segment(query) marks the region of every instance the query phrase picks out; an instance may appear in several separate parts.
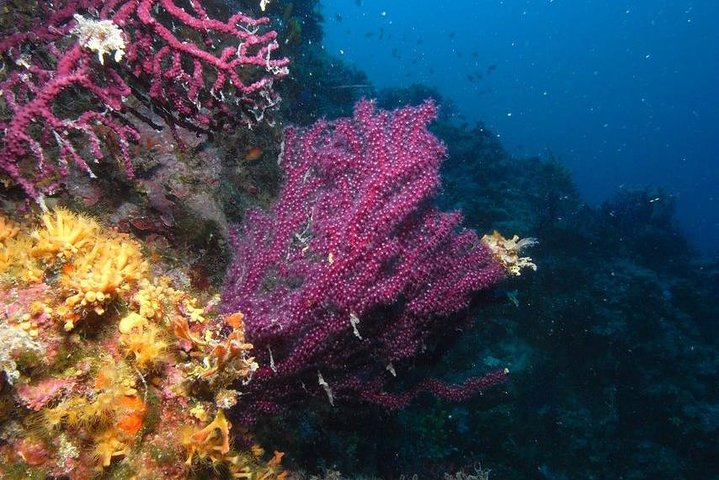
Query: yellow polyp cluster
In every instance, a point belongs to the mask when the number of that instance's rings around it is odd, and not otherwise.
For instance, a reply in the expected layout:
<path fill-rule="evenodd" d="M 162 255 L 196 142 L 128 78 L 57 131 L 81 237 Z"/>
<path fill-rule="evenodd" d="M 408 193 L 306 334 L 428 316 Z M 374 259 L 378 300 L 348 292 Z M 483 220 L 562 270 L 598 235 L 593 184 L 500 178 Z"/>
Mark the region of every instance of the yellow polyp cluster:
<path fill-rule="evenodd" d="M 182 441 L 187 453 L 186 465 L 191 466 L 195 463 L 223 464 L 228 467 L 230 478 L 237 479 L 264 480 L 285 480 L 288 474 L 282 471 L 280 465 L 283 453 L 275 451 L 273 456 L 264 466 L 258 467 L 256 463 L 257 458 L 264 455 L 264 449 L 254 444 L 251 450 L 251 454 L 241 454 L 231 450 L 231 440 L 230 433 L 231 425 L 220 408 L 212 422 L 202 428 L 196 429 L 188 427 L 183 430 Z"/>
<path fill-rule="evenodd" d="M 163 334 L 161 329 L 146 318 L 139 314 L 131 312 L 121 320 L 119 326 L 120 336 L 119 340 L 122 347 L 127 353 L 133 355 L 134 363 L 139 369 L 144 370 L 161 361 L 167 344 L 163 339 Z"/>
<path fill-rule="evenodd" d="M 525 268 L 529 268 L 536 271 L 537 267 L 532 261 L 531 257 L 520 257 L 521 251 L 538 243 L 536 239 L 532 238 L 527 238 L 521 239 L 515 234 L 510 240 L 502 236 L 498 231 L 494 231 L 491 235 L 483 235 L 482 242 L 488 246 L 494 257 L 505 269 L 508 275 L 513 276 L 517 276 L 521 275 L 521 270 Z"/>
<path fill-rule="evenodd" d="M 104 467 L 109 467 L 113 458 L 125 456 L 128 452 L 129 448 L 127 444 L 120 440 L 116 432 L 112 430 L 106 430 L 96 437 L 96 443 L 94 449 L 94 457 L 98 463 Z"/>
<path fill-rule="evenodd" d="M 10 237 L 0 242 L 0 281 L 13 282 L 36 282 L 41 280 L 44 274 L 44 270 L 30 257 L 29 252 L 34 242 L 28 236 L 18 236 L 16 237 Z"/>
<path fill-rule="evenodd" d="M 2 215 L 0 215 L 0 242 L 4 242 L 5 240 L 13 238 L 18 234 L 19 228 L 16 224 Z"/>
<path fill-rule="evenodd" d="M 0 279 L 17 283 L 35 283 L 51 277 L 56 298 L 63 298 L 62 303 L 54 308 L 54 314 L 67 331 L 73 330 L 77 321 L 86 316 L 89 311 L 102 316 L 108 303 L 121 297 L 130 295 L 141 279 L 148 278 L 148 265 L 142 256 L 140 244 L 126 235 L 120 234 L 110 229 L 103 229 L 93 219 L 60 208 L 41 215 L 41 227 L 29 234 L 16 227 L 12 227 L 12 235 L 6 235 L 0 246 Z"/>
<path fill-rule="evenodd" d="M 0 388 L 0 404 L 7 403 L 18 416 L 16 430 L 0 444 L 0 478 L 6 478 L 9 465 L 25 465 L 41 472 L 40 478 L 157 478 L 180 480 L 197 477 L 198 471 L 210 478 L 230 478 L 256 480 L 284 480 L 279 453 L 267 461 L 261 448 L 248 451 L 233 449 L 230 424 L 224 412 L 235 405 L 242 392 L 240 384 L 248 382 L 257 365 L 251 355 L 252 345 L 245 340 L 243 313 L 224 316 L 214 310 L 217 301 L 210 291 L 193 295 L 174 285 L 168 276 L 153 276 L 139 241 L 106 227 L 87 217 L 60 208 L 45 214 L 31 234 L 24 223 L 17 227 L 2 219 L 0 250 L 0 331 L 15 331 L 33 347 L 32 354 L 13 370 L 13 383 Z M 172 266 L 153 261 L 153 271 L 168 272 L 179 269 L 179 280 L 188 276 L 180 262 Z"/>
<path fill-rule="evenodd" d="M 197 307 L 197 299 L 189 297 L 186 297 L 181 299 L 182 305 L 182 309 L 184 313 L 188 317 L 190 321 L 195 322 L 201 323 L 205 321 L 204 313 L 204 309 Z"/>
<path fill-rule="evenodd" d="M 134 365 L 141 370 L 146 370 L 164 361 L 164 353 L 168 345 L 173 318 L 184 318 L 186 322 L 198 317 L 203 319 L 204 309 L 196 308 L 188 309 L 187 305 L 192 306 L 197 305 L 197 299 L 171 287 L 168 278 L 162 277 L 153 281 L 143 279 L 139 281 L 139 289 L 132 298 L 130 304 L 131 311 L 118 324 L 120 345 L 123 351 L 134 360 Z"/>
<path fill-rule="evenodd" d="M 191 322 L 205 322 L 204 307 L 198 307 L 198 300 L 188 295 L 183 291 L 172 288 L 167 277 L 161 277 L 152 281 L 142 279 L 139 283 L 140 288 L 133 298 L 133 303 L 136 304 L 140 315 L 149 319 L 162 319 L 171 309 L 168 310 L 168 306 L 172 306 L 176 309 Z"/>
<path fill-rule="evenodd" d="M 180 292 L 169 287 L 169 279 L 162 277 L 155 284 L 145 279 L 140 282 L 140 288 L 134 297 L 134 301 L 137 305 L 139 310 L 139 315 L 147 319 L 160 318 L 164 316 L 168 302 L 173 302 L 175 298 Z"/>
<path fill-rule="evenodd" d="M 110 364 L 101 368 L 95 377 L 92 387 L 86 395 L 71 396 L 56 406 L 46 410 L 46 416 L 51 426 L 58 426 L 62 423 L 71 427 L 107 426 L 112 423 L 117 416 L 120 399 L 126 396 L 133 396 L 137 394 L 134 379 L 126 373 L 121 373 L 115 365 Z"/>
<path fill-rule="evenodd" d="M 138 281 L 147 275 L 148 267 L 142 256 L 139 244 L 125 236 L 119 236 L 114 238 L 98 238 L 92 248 L 86 254 L 77 256 L 63 267 L 63 274 L 61 278 L 61 284 L 70 292 L 75 292 L 66 298 L 65 305 L 71 310 L 81 307 L 92 311 L 101 316 L 104 312 L 106 303 L 120 295 L 125 294 L 135 287 Z M 71 330 L 74 325 L 72 316 L 65 324 L 66 330 Z"/>
<path fill-rule="evenodd" d="M 0 280 L 7 279 L 12 280 L 19 277 L 24 281 L 36 281 L 42 277 L 42 270 L 34 266 L 33 262 L 29 255 L 29 253 L 33 245 L 32 240 L 26 236 L 18 236 L 21 230 L 19 226 L 2 215 L 0 215 Z"/>
<path fill-rule="evenodd" d="M 111 363 L 102 367 L 96 375 L 91 389 L 81 394 L 71 396 L 52 408 L 47 409 L 44 414 L 49 429 L 62 428 L 66 431 L 76 431 L 91 440 L 93 455 L 99 466 L 108 467 L 114 458 L 126 455 L 135 441 L 135 437 L 141 429 L 146 411 L 146 405 L 138 394 L 133 377 L 122 369 Z"/>
<path fill-rule="evenodd" d="M 97 222 L 87 217 L 73 213 L 63 208 L 58 208 L 53 211 L 48 212 L 41 216 L 42 228 L 30 234 L 35 241 L 32 251 L 32 256 L 49 261 L 54 261 L 55 257 L 61 260 L 65 260 L 91 247 L 98 236 L 100 228 Z"/>

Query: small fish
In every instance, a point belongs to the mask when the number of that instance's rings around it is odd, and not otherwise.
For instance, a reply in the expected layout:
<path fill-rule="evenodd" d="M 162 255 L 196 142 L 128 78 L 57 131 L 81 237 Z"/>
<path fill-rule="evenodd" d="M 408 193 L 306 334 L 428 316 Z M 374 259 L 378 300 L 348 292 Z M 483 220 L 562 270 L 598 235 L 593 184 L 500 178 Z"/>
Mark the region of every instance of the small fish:
<path fill-rule="evenodd" d="M 450 39 L 454 39 L 456 34 L 457 33 L 453 31 L 449 33 L 449 37 Z"/>
<path fill-rule="evenodd" d="M 487 74 L 493 73 L 496 69 L 498 67 L 494 64 L 487 66 Z"/>
<path fill-rule="evenodd" d="M 366 37 L 364 38 L 369 38 L 374 36 L 374 32 L 366 32 L 364 36 Z"/>
<path fill-rule="evenodd" d="M 342 20 L 342 16 L 338 13 L 336 14 L 335 15 L 335 20 L 339 23 L 341 23 L 343 19 Z"/>
<path fill-rule="evenodd" d="M 263 153 L 263 149 L 261 147 L 257 146 L 252 146 L 254 147 L 249 148 L 245 157 L 245 161 L 251 162 L 256 160 L 260 158 L 261 157 Z"/>
<path fill-rule="evenodd" d="M 371 88 L 371 86 L 367 84 L 347 84 L 349 85 L 345 85 L 333 86 L 329 88 L 336 89 L 354 89 Z"/>

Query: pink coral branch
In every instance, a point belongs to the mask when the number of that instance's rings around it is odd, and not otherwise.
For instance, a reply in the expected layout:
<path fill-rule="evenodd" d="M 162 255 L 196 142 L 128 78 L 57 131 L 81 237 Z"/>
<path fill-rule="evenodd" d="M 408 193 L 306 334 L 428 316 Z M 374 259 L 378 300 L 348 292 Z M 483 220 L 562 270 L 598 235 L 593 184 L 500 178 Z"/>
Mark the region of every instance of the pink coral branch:
<path fill-rule="evenodd" d="M 75 118 L 61 118 L 55 113 L 57 98 L 66 91 L 73 89 L 82 89 L 93 94 L 109 107 L 120 106 L 122 97 L 130 93 L 124 82 L 116 83 L 107 82 L 101 90 L 95 83 L 89 63 L 90 59 L 79 45 L 75 45 L 58 60 L 56 72 L 45 70 L 35 64 L 24 73 L 14 72 L 2 83 L 3 98 L 11 113 L 11 120 L 7 123 L 0 153 L 0 167 L 33 198 L 40 198 L 39 187 L 47 191 L 47 181 L 57 175 L 66 176 L 70 163 L 89 173 L 90 168 L 78 149 L 83 142 L 90 142 L 96 155 L 100 151 L 98 147 L 102 142 L 97 130 L 98 126 L 104 127 L 125 144 L 131 139 L 137 139 L 137 133 L 130 127 L 116 122 L 109 115 L 98 112 L 86 112 Z M 56 156 L 59 168 L 51 167 L 47 160 L 48 154 Z M 129 151 L 125 150 L 123 154 L 123 164 L 130 166 Z M 23 160 L 34 158 L 35 166 L 22 164 Z M 125 168 L 128 175 L 132 175 L 132 169 Z M 119 77 L 108 77 L 112 80 L 119 80 Z"/>
<path fill-rule="evenodd" d="M 356 105 L 353 118 L 319 122 L 304 130 L 287 128 L 280 160 L 287 176 L 280 197 L 270 213 L 249 212 L 242 230 L 233 239 L 236 255 L 226 278 L 222 304 L 225 312 L 242 311 L 246 316 L 246 330 L 261 365 L 246 389 L 245 401 L 283 406 L 307 393 L 322 396 L 333 390 L 332 398 L 373 400 L 393 409 L 424 390 L 455 399 L 498 382 L 504 375 L 469 380 L 463 388 L 426 380 L 401 397 L 382 393 L 396 362 L 397 368 L 466 319 L 461 314 L 476 292 L 491 287 L 504 277 L 504 270 L 474 231 L 460 230 L 461 214 L 440 212 L 430 204 L 440 185 L 439 169 L 446 147 L 425 128 L 437 113 L 433 102 L 389 112 L 377 110 L 372 102 L 362 101 Z"/>
<path fill-rule="evenodd" d="M 264 117 L 266 111 L 275 107 L 279 98 L 272 89 L 273 81 L 287 74 L 287 58 L 272 58 L 272 53 L 279 48 L 274 31 L 260 32 L 270 21 L 266 18 L 255 19 L 239 13 L 224 21 L 210 18 L 198 1 L 150 0 L 60 0 L 45 4 L 36 18 L 18 23 L 21 30 L 4 32 L 0 37 L 0 49 L 10 60 L 10 72 L 0 84 L 0 103 L 4 102 L 10 114 L 0 120 L 0 169 L 34 199 L 52 190 L 73 165 L 90 173 L 89 164 L 104 157 L 110 136 L 119 146 L 118 156 L 126 175 L 133 177 L 129 146 L 139 135 L 132 122 L 144 116 L 129 117 L 125 101 L 132 95 L 165 120 L 174 133 L 178 125 L 199 133 L 209 133 L 230 125 L 242 124 L 251 125 Z M 89 21 L 97 18 L 122 29 L 121 35 L 125 42 L 125 54 L 100 62 L 97 51 L 90 51 L 72 36 L 77 14 Z M 79 101 L 77 107 L 68 108 L 70 98 Z M 35 51 L 30 57 L 22 52 Z"/>

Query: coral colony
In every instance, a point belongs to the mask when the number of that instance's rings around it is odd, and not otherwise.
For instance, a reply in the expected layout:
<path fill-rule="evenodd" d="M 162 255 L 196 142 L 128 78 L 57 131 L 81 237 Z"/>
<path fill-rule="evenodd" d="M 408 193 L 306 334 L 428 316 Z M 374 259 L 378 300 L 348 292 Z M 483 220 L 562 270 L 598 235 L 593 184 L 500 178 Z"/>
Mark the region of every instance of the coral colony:
<path fill-rule="evenodd" d="M 332 122 L 320 121 L 306 130 L 287 129 L 280 161 L 286 173 L 285 185 L 271 213 L 250 212 L 244 226 L 234 237 L 235 260 L 228 270 L 221 306 L 224 311 L 247 311 L 247 331 L 261 365 L 241 400 L 253 406 L 246 411 L 279 411 L 290 404 L 297 395 L 326 394 L 332 404 L 338 398 L 375 402 L 390 408 L 400 408 L 420 389 L 457 400 L 503 379 L 504 370 L 480 379 L 470 379 L 464 386 L 449 386 L 430 380 L 417 385 L 414 391 L 391 395 L 382 388 L 403 361 L 419 353 L 426 341 L 451 329 L 452 324 L 463 320 L 452 316 L 467 306 L 473 294 L 494 285 L 521 261 L 502 254 L 519 248 L 492 236 L 482 243 L 473 230 L 458 231 L 461 215 L 437 211 L 428 202 L 440 186 L 439 168 L 446 147 L 425 128 L 436 114 L 433 102 L 389 112 L 376 110 L 371 101 L 357 103 L 353 118 Z"/>
<path fill-rule="evenodd" d="M 267 29 L 268 20 L 238 13 L 223 21 L 210 17 L 198 0 L 70 0 L 31 3 L 16 15 L 17 29 L 4 27 L 0 48 L 6 62 L 0 81 L 0 170 L 4 184 L 27 199 L 0 216 L 0 474 L 4 478 L 201 478 L 284 479 L 290 474 L 280 466 L 281 453 L 268 454 L 252 441 L 251 429 L 266 413 L 279 413 L 314 396 L 337 407 L 363 401 L 398 410 L 422 391 L 459 401 L 506 378 L 506 369 L 453 386 L 434 379 L 421 380 L 404 392 L 391 388 L 393 379 L 410 370 L 410 360 L 439 338 L 450 335 L 467 322 L 467 308 L 475 294 L 534 264 L 519 252 L 532 241 L 508 240 L 496 233 L 481 238 L 473 231 L 460 228 L 461 214 L 438 211 L 432 201 L 440 186 L 439 169 L 446 147 L 426 129 L 437 113 L 433 102 L 389 112 L 377 109 L 372 101 L 359 101 L 352 117 L 285 130 L 279 160 L 285 176 L 279 197 L 269 211 L 251 210 L 230 235 L 233 254 L 220 294 L 191 285 L 187 266 L 166 253 L 168 246 L 150 238 L 140 239 L 89 216 L 49 202 L 48 196 L 63 191 L 79 171 L 94 176 L 91 165 L 109 157 L 119 161 L 127 177 L 133 178 L 132 144 L 140 141 L 140 125 L 169 129 L 182 152 L 181 131 L 208 138 L 263 122 L 279 100 L 272 83 L 287 74 L 288 59 L 275 57 L 277 33 Z"/>
<path fill-rule="evenodd" d="M 69 0 L 52 4 L 40 1 L 35 8 L 45 10 L 41 20 L 0 40 L 0 51 L 16 65 L 0 84 L 5 105 L 11 112 L 10 119 L 0 125 L 4 132 L 0 145 L 0 168 L 34 200 L 58 188 L 57 181 L 67 175 L 70 164 L 93 175 L 87 157 L 79 152 L 80 145 L 88 143 L 90 163 L 104 158 L 103 144 L 112 141 L 119 143 L 124 171 L 131 178 L 134 172 L 127 143 L 140 138 L 131 120 L 149 120 L 143 109 L 159 117 L 174 131 L 180 126 L 205 135 L 236 124 L 250 124 L 262 119 L 267 109 L 274 107 L 278 100 L 272 89 L 272 81 L 287 74 L 288 59 L 272 59 L 272 52 L 278 48 L 275 31 L 260 32 L 269 19 L 254 19 L 239 13 L 224 21 L 209 18 L 199 2 L 188 2 L 189 9 L 180 8 L 173 0 Z M 72 89 L 84 91 L 85 97 L 75 111 L 57 113 L 61 101 Z M 185 37 L 179 38 L 167 24 L 182 26 Z"/>

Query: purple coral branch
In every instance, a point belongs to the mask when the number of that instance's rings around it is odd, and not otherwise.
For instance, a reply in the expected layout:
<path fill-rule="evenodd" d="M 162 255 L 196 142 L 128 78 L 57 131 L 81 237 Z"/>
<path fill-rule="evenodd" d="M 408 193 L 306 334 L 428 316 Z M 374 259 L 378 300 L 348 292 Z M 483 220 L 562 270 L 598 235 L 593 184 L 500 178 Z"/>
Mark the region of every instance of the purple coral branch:
<path fill-rule="evenodd" d="M 353 118 L 319 122 L 305 130 L 287 128 L 280 160 L 287 177 L 279 199 L 270 212 L 249 211 L 242 230 L 232 238 L 236 254 L 225 281 L 222 306 L 226 312 L 241 310 L 246 316 L 247 333 L 261 364 L 242 399 L 265 411 L 281 408 L 306 392 L 338 398 L 375 401 L 388 407 L 401 406 L 421 390 L 456 398 L 499 381 L 505 375 L 500 373 L 483 380 L 471 380 L 464 391 L 427 380 L 401 396 L 388 395 L 383 388 L 397 364 L 420 353 L 426 344 L 452 331 L 475 293 L 493 285 L 504 277 L 504 270 L 473 231 L 459 229 L 461 214 L 440 212 L 430 204 L 440 185 L 438 169 L 445 154 L 445 146 L 425 128 L 436 116 L 436 106 L 431 102 L 390 112 L 377 110 L 370 100 L 357 103 Z"/>
<path fill-rule="evenodd" d="M 0 168 L 4 171 L 33 198 L 39 198 L 41 191 L 53 190 L 47 180 L 67 175 L 69 165 L 73 164 L 84 171 L 91 172 L 89 165 L 78 151 L 83 140 L 89 143 L 96 160 L 103 158 L 99 146 L 103 142 L 96 127 L 101 126 L 114 134 L 122 146 L 140 137 L 132 127 L 118 122 L 105 112 L 88 111 L 75 118 L 60 118 L 55 112 L 57 98 L 64 92 L 73 88 L 80 88 L 95 95 L 110 109 L 121 106 L 121 98 L 130 93 L 126 85 L 115 75 L 108 75 L 102 88 L 97 85 L 89 57 L 79 45 L 74 45 L 58 61 L 56 70 L 46 70 L 36 64 L 30 66 L 27 72 L 12 72 L 2 84 L 3 97 L 11 113 L 10 121 L 6 123 L 0 151 Z M 122 158 L 127 176 L 132 177 L 132 168 L 128 150 L 123 147 Z M 29 157 L 35 158 L 35 167 L 25 165 L 21 171 L 21 162 Z M 51 165 L 48 161 L 50 154 L 56 158 L 57 167 Z"/>
<path fill-rule="evenodd" d="M 287 74 L 287 58 L 271 58 L 273 51 L 279 48 L 274 31 L 259 32 L 270 21 L 266 18 L 254 19 L 239 13 L 224 21 L 210 18 L 197 0 L 184 2 L 171 0 L 60 0 L 46 4 L 31 25 L 18 24 L 26 30 L 4 32 L 0 37 L 0 49 L 12 62 L 5 64 L 12 70 L 0 84 L 0 102 L 4 102 L 9 113 L 0 123 L 0 169 L 34 199 L 53 190 L 72 165 L 90 173 L 89 162 L 101 159 L 111 136 L 119 146 L 118 156 L 127 175 L 133 177 L 129 145 L 140 137 L 127 113 L 136 111 L 125 107 L 126 98 L 132 95 L 165 120 L 174 133 L 178 124 L 199 133 L 208 133 L 233 124 L 252 124 L 262 119 L 266 110 L 274 107 L 280 99 L 272 89 L 273 81 Z M 95 52 L 89 51 L 71 36 L 75 14 L 108 21 L 121 28 L 125 43 L 125 56 L 118 62 L 108 58 L 102 66 Z M 78 111 L 59 115 L 59 107 L 66 107 L 68 98 L 80 98 L 79 92 L 86 92 Z M 133 119 L 148 118 L 140 114 Z"/>
<path fill-rule="evenodd" d="M 262 118 L 265 109 L 274 105 L 279 100 L 271 88 L 274 80 L 287 74 L 288 58 L 273 59 L 270 54 L 279 47 L 275 30 L 259 34 L 259 29 L 270 22 L 265 16 L 256 20 L 238 12 L 225 22 L 210 18 L 198 2 L 189 2 L 187 9 L 181 8 L 172 0 L 131 0 L 124 2 L 112 2 L 101 10 L 101 18 L 110 18 L 128 33 L 127 62 L 136 78 L 150 77 L 148 92 L 153 101 L 170 110 L 192 118 L 193 123 L 202 128 L 215 128 L 218 124 L 218 116 L 207 115 L 204 111 L 217 112 L 250 124 Z M 228 105 L 231 99 L 250 108 L 255 118 L 240 118 Z M 174 22 L 182 26 L 183 38 L 179 37 L 170 27 Z M 193 37 L 190 32 L 203 40 L 203 45 L 186 40 Z M 184 65 L 193 65 L 189 71 Z M 254 79 L 248 82 L 242 78 Z"/>

